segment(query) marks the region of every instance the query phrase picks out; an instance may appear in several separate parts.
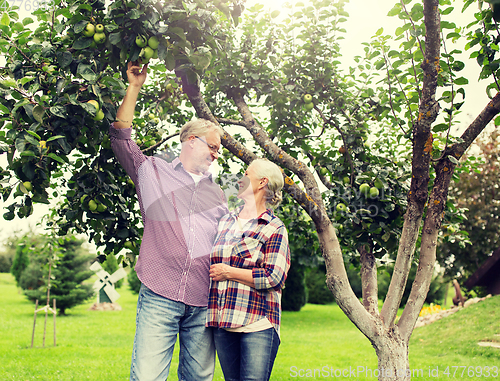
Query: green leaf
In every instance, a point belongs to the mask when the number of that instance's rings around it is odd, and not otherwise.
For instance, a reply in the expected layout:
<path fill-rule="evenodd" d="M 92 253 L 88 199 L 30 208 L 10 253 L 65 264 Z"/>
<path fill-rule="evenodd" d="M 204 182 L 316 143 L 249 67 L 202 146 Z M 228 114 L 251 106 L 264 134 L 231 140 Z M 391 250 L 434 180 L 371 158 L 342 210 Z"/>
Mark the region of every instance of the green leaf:
<path fill-rule="evenodd" d="M 47 139 L 46 142 L 48 142 L 63 138 L 66 136 L 60 135 L 56 135 L 58 136 L 54 136 Z"/>
<path fill-rule="evenodd" d="M 59 162 L 60 163 L 64 164 L 65 162 L 62 158 L 53 153 L 48 153 L 47 156 L 54 160 Z"/>
<path fill-rule="evenodd" d="M 395 4 L 393 8 L 389 11 L 387 15 L 390 17 L 398 15 L 400 12 L 401 14 L 402 9 L 401 5 L 398 3 L 399 4 Z"/>
<path fill-rule="evenodd" d="M 445 123 L 441 123 L 433 127 L 433 132 L 440 132 L 448 130 L 449 126 L 449 125 Z"/>
<path fill-rule="evenodd" d="M 36 154 L 32 151 L 30 150 L 26 150 L 20 153 L 21 158 L 22 157 L 29 156 L 34 157 L 35 155 Z"/>
<path fill-rule="evenodd" d="M 42 123 L 44 111 L 44 109 L 42 106 L 38 105 L 33 108 L 33 117 L 37 122 Z M 32 131 L 29 131 L 27 132 L 38 138 L 39 141 L 42 138 Z"/>
<path fill-rule="evenodd" d="M 468 79 L 464 77 L 461 77 L 454 80 L 454 82 L 455 84 L 460 85 L 465 85 L 469 83 Z"/>
<path fill-rule="evenodd" d="M 36 138 L 36 139 L 41 140 L 41 138 L 36 132 L 28 130 L 29 131 L 25 131 L 29 134 Z M 37 106 L 34 108 L 38 107 L 40 106 Z"/>
<path fill-rule="evenodd" d="M 75 41 L 73 45 L 73 49 L 81 50 L 82 49 L 89 48 L 93 41 L 93 38 L 89 38 L 84 36 L 82 36 Z"/>
<path fill-rule="evenodd" d="M 85 20 L 80 21 L 73 26 L 73 31 L 74 29 L 75 34 L 79 34 L 79 33 L 83 32 L 83 31 L 86 27 L 89 22 L 89 21 L 85 19 Z"/>
<path fill-rule="evenodd" d="M 0 20 L 0 24 L 4 26 L 9 26 L 10 24 L 10 18 L 8 14 L 4 12 Z"/>
<path fill-rule="evenodd" d="M 178 36 L 182 41 L 186 41 L 186 38 L 185 33 L 183 29 L 179 27 L 171 27 L 173 28 L 169 28 L 168 31 Z"/>
<path fill-rule="evenodd" d="M 59 54 L 57 55 L 58 62 L 61 68 L 65 68 L 69 66 L 72 62 L 73 61 L 73 57 L 71 53 L 69 52 L 63 52 L 65 53 Z"/>
<path fill-rule="evenodd" d="M 137 9 L 133 9 L 128 12 L 127 12 L 126 16 L 131 19 L 138 19 L 143 13 L 143 12 Z"/>
<path fill-rule="evenodd" d="M 175 58 L 173 55 L 172 50 L 168 50 L 167 53 L 165 61 L 166 68 L 170 71 L 174 70 L 175 68 Z"/>
<path fill-rule="evenodd" d="M 88 81 L 92 82 L 96 80 L 97 76 L 93 70 L 92 71 L 91 65 L 85 65 L 87 64 L 80 63 L 77 69 L 77 73 L 81 75 L 81 77 Z"/>
<path fill-rule="evenodd" d="M 66 108 L 62 106 L 51 106 L 49 110 L 53 115 L 58 116 L 62 118 L 66 119 L 67 115 L 66 112 Z"/>
<path fill-rule="evenodd" d="M 116 33 L 111 33 L 109 36 L 109 40 L 112 45 L 116 45 L 120 43 L 122 40 L 120 32 L 114 32 Z"/>

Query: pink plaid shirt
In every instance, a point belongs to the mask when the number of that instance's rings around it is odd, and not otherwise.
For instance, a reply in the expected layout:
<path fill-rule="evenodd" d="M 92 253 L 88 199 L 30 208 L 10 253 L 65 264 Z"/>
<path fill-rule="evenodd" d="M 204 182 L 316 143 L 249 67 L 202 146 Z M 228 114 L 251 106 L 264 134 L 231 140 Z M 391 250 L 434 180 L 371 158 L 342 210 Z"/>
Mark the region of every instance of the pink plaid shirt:
<path fill-rule="evenodd" d="M 145 156 L 135 142 L 131 138 L 131 129 L 117 129 L 110 127 L 111 146 L 118 160 L 135 183 L 144 227 L 144 231 L 138 261 L 135 267 L 138 277 L 143 284 L 154 292 L 166 298 L 193 306 L 207 306 L 210 281 L 209 272 L 210 252 L 217 233 L 218 220 L 228 212 L 224 194 L 218 185 L 213 182 L 211 174 L 207 172 L 197 186 L 178 158 L 169 163 L 162 159 Z"/>

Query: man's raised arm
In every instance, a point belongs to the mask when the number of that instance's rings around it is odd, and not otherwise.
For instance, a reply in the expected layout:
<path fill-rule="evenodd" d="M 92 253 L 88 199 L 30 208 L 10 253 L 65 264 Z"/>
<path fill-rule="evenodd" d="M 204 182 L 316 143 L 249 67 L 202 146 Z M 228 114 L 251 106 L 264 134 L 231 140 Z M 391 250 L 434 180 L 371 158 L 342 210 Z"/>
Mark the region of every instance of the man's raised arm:
<path fill-rule="evenodd" d="M 130 128 L 131 127 L 134 116 L 135 107 L 140 90 L 146 79 L 147 75 L 147 63 L 141 68 L 137 62 L 128 62 L 127 75 L 129 83 L 125 96 L 117 112 L 116 119 L 113 126 L 118 129 Z"/>

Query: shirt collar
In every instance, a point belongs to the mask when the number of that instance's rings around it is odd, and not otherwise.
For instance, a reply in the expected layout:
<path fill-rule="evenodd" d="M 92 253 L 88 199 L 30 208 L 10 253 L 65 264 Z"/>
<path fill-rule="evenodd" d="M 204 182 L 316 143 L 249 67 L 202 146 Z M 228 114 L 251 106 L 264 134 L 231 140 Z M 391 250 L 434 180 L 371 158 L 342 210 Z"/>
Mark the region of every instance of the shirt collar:
<path fill-rule="evenodd" d="M 177 171 L 181 168 L 186 172 L 189 174 L 187 170 L 184 167 L 182 163 L 179 158 L 180 157 L 176 157 L 172 162 L 172 164 L 175 170 Z M 207 177 L 213 182 L 213 180 L 212 173 L 209 171 L 207 171 L 202 174 Z"/>
<path fill-rule="evenodd" d="M 262 214 L 257 217 L 258 220 L 261 220 L 265 222 L 265 223 L 269 223 L 272 219 L 274 216 L 272 209 L 266 209 Z M 241 211 L 245 205 L 241 205 L 231 212 L 232 216 L 236 219 Z"/>

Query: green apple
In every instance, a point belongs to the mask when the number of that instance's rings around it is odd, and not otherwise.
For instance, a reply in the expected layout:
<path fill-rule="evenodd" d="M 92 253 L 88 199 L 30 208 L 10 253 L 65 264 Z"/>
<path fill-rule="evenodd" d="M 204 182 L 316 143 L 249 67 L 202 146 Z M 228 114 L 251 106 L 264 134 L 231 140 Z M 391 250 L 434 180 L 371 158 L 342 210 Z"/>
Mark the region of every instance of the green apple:
<path fill-rule="evenodd" d="M 100 121 L 104 119 L 104 113 L 101 108 L 100 110 L 97 111 L 96 114 L 93 119 L 96 121 Z"/>
<path fill-rule="evenodd" d="M 154 55 L 154 50 L 150 47 L 148 46 L 144 48 L 143 52 L 143 56 L 146 60 L 150 60 Z"/>
<path fill-rule="evenodd" d="M 90 200 L 88 204 L 89 210 L 93 212 L 96 211 L 97 207 L 98 206 L 96 201 L 92 200 Z"/>
<path fill-rule="evenodd" d="M 104 25 L 100 24 L 97 24 L 95 28 L 95 32 L 98 33 L 103 33 L 105 28 L 104 29 Z"/>
<path fill-rule="evenodd" d="M 30 192 L 33 190 L 32 183 L 28 181 L 24 182 L 23 181 L 23 185 L 29 193 Z"/>
<path fill-rule="evenodd" d="M 312 110 L 314 107 L 314 103 L 310 102 L 311 103 L 306 103 L 305 105 L 305 109 L 308 111 Z"/>
<path fill-rule="evenodd" d="M 320 170 L 320 174 L 323 176 L 325 176 L 328 172 L 329 171 L 325 168 L 323 166 Z"/>
<path fill-rule="evenodd" d="M 136 38 L 135 42 L 137 46 L 142 48 L 146 46 L 147 42 L 147 41 L 144 36 L 138 35 Z"/>
<path fill-rule="evenodd" d="M 85 195 L 81 196 L 80 201 L 81 204 L 84 204 L 85 200 L 86 199 L 88 195 L 87 194 L 83 194 Z"/>
<path fill-rule="evenodd" d="M 369 192 L 370 198 L 376 198 L 379 196 L 379 192 L 380 193 L 378 188 L 376 187 L 371 187 Z"/>
<path fill-rule="evenodd" d="M 343 179 L 344 184 L 349 184 L 350 182 L 350 177 L 348 176 L 344 176 Z"/>
<path fill-rule="evenodd" d="M 82 32 L 85 37 L 92 37 L 95 33 L 95 27 L 93 24 L 89 23 L 88 23 L 85 28 Z"/>
<path fill-rule="evenodd" d="M 359 188 L 360 192 L 366 195 L 369 193 L 370 189 L 370 185 L 366 183 L 362 183 L 364 184 L 361 184 Z"/>
<path fill-rule="evenodd" d="M 340 203 L 336 205 L 336 210 L 339 212 L 345 212 L 347 209 L 346 205 L 342 203 Z"/>
<path fill-rule="evenodd" d="M 148 43 L 149 47 L 155 50 L 158 48 L 159 44 L 158 38 L 155 36 L 153 36 L 149 38 Z"/>
<path fill-rule="evenodd" d="M 128 249 L 132 249 L 134 246 L 134 244 L 132 242 L 128 241 L 127 240 L 124 244 L 124 247 Z"/>
<path fill-rule="evenodd" d="M 106 38 L 106 37 L 105 33 L 101 33 L 103 32 L 99 33 L 95 33 L 93 37 L 95 42 L 98 44 L 101 44 L 105 42 Z"/>
<path fill-rule="evenodd" d="M 149 120 L 154 120 L 156 116 L 154 115 L 156 114 L 150 113 L 148 116 Z"/>
<path fill-rule="evenodd" d="M 304 102 L 307 104 L 311 103 L 313 99 L 312 95 L 308 94 L 305 94 L 303 97 Z"/>
<path fill-rule="evenodd" d="M 97 209 L 98 212 L 103 212 L 107 209 L 106 205 L 102 204 L 98 204 Z"/>
<path fill-rule="evenodd" d="M 97 109 L 95 110 L 99 110 L 100 109 L 100 105 L 98 101 L 94 100 L 90 100 L 86 103 L 88 103 L 92 105 Z"/>

